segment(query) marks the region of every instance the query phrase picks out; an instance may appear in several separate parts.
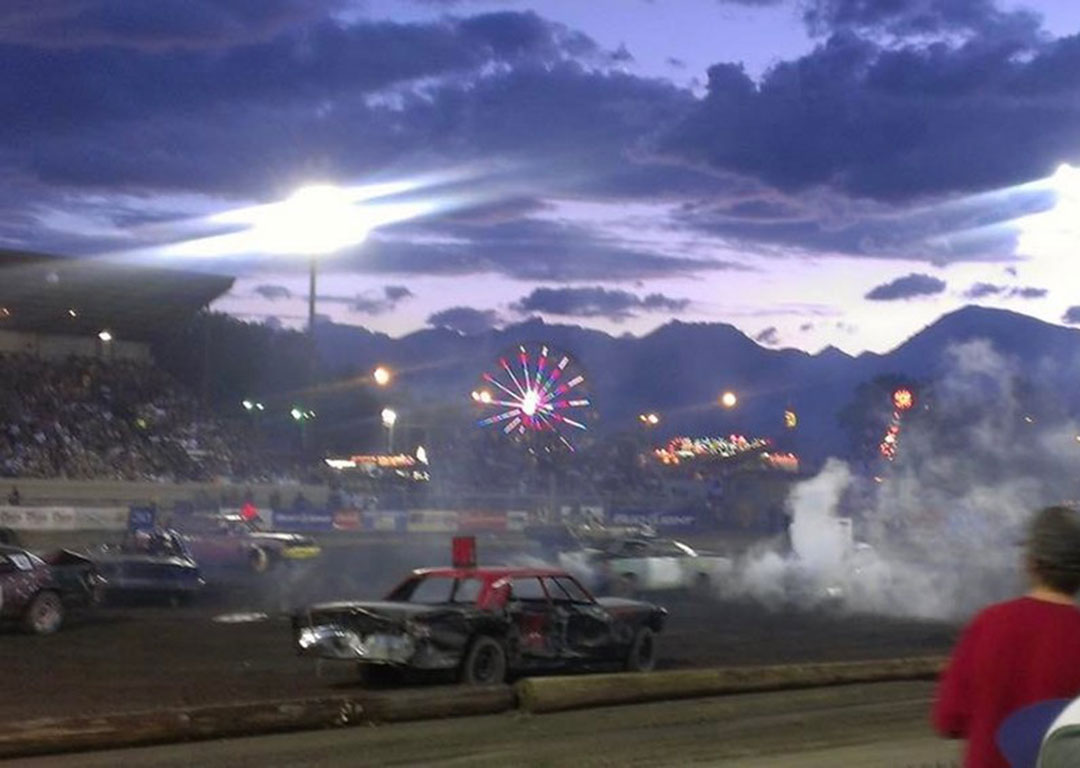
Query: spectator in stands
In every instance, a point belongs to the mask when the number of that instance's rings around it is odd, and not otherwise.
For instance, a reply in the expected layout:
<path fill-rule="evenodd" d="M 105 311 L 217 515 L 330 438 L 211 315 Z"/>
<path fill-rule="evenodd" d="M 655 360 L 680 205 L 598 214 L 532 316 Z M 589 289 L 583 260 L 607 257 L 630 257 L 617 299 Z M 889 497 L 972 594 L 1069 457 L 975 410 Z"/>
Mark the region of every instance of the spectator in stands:
<path fill-rule="evenodd" d="M 277 474 L 252 446 L 242 426 L 225 429 L 219 422 L 202 414 L 196 399 L 154 366 L 132 362 L 71 357 L 62 361 L 50 361 L 23 354 L 0 356 L 0 476 L 88 478 L 162 481 L 230 479 L 271 479 Z"/>
<path fill-rule="evenodd" d="M 985 609 L 964 630 L 940 683 L 933 713 L 933 725 L 943 736 L 968 739 L 965 761 L 967 768 L 1007 768 L 1008 764 L 995 743 L 995 733 L 1007 716 L 1023 707 L 1047 699 L 1077 696 L 1080 691 L 1080 615 L 1074 597 L 1080 589 L 1080 515 L 1068 507 L 1050 507 L 1037 512 L 1029 527 L 1024 563 L 1033 586 L 1026 596 Z"/>

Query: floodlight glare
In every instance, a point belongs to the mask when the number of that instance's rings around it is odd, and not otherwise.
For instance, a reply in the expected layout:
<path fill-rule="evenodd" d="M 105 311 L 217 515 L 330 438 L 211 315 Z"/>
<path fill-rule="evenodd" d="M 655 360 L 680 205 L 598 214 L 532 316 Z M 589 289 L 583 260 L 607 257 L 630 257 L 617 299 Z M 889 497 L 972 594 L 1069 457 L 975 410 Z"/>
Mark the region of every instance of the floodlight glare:
<path fill-rule="evenodd" d="M 363 241 L 371 230 L 371 223 L 363 208 L 354 205 L 350 195 L 344 190 L 328 185 L 316 185 L 302 188 L 284 201 L 272 207 L 273 211 L 258 225 L 260 236 L 269 249 L 280 252 L 323 255 Z"/>
<path fill-rule="evenodd" d="M 388 407 L 381 412 L 381 416 L 383 425 L 389 428 L 395 424 L 397 419 L 397 413 Z"/>

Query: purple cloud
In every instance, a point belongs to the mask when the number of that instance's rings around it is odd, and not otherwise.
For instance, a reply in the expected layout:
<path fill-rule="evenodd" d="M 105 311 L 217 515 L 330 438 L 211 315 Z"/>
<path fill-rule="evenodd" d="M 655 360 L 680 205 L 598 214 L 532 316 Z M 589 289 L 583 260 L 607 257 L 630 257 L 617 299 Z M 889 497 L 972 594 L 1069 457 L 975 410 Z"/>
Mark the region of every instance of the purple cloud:
<path fill-rule="evenodd" d="M 596 286 L 576 288 L 538 288 L 512 305 L 513 310 L 523 314 L 538 313 L 574 317 L 602 317 L 619 322 L 635 317 L 639 312 L 663 312 L 675 314 L 685 311 L 690 305 L 690 300 L 672 298 L 659 293 L 648 294 L 642 297 L 628 291 L 611 289 Z"/>
<path fill-rule="evenodd" d="M 874 288 L 865 295 L 866 300 L 877 301 L 886 301 L 903 300 L 939 294 L 945 291 L 947 285 L 944 281 L 929 275 L 912 273 L 906 276 L 900 277 Z"/>

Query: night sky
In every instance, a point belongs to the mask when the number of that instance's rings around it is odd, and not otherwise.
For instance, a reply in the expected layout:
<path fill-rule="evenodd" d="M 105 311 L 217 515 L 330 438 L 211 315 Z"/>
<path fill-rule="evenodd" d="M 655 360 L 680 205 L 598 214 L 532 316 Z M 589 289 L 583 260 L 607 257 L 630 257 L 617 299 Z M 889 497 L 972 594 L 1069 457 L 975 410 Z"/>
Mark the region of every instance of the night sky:
<path fill-rule="evenodd" d="M 672 319 L 732 323 L 767 346 L 886 350 L 945 312 L 969 303 L 1003 307 L 1056 323 L 1080 322 L 1080 282 L 1075 278 L 1080 230 L 1080 174 L 1056 173 L 1063 164 L 1080 165 L 1080 2 L 961 0 L 547 0 L 3 0 L 0 9 L 0 247 L 87 257 L 115 257 L 237 275 L 236 286 L 215 307 L 252 320 L 299 327 L 306 319 L 307 255 L 262 246 L 230 212 L 280 200 L 306 184 L 331 183 L 371 192 L 358 214 L 380 222 L 363 242 L 322 259 L 319 311 L 334 320 L 401 335 L 434 324 L 472 333 L 536 316 L 621 333 L 643 334 Z"/>

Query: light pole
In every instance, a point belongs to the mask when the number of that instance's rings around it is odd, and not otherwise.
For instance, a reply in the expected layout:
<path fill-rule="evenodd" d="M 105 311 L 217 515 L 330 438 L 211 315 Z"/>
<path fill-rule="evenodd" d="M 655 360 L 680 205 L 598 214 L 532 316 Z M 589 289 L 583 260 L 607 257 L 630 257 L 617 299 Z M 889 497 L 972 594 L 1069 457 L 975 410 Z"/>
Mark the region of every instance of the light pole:
<path fill-rule="evenodd" d="M 388 408 L 384 408 L 381 413 L 382 423 L 387 430 L 388 436 L 388 454 L 392 456 L 394 448 L 394 429 L 398 416 L 395 410 Z"/>
<path fill-rule="evenodd" d="M 308 446 L 307 431 L 307 422 L 315 418 L 316 414 L 313 410 L 306 410 L 294 405 L 290 411 L 290 415 L 298 424 L 300 428 L 301 446 L 302 450 L 306 450 Z"/>

